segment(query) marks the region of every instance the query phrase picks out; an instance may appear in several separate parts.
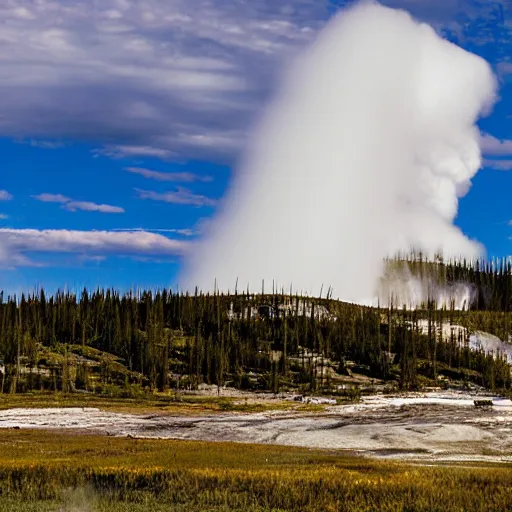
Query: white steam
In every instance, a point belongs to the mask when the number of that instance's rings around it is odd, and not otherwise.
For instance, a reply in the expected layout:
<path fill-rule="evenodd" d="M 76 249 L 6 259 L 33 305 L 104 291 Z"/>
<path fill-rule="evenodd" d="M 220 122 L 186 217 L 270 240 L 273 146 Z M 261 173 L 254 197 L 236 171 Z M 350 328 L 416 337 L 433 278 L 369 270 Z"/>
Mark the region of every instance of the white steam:
<path fill-rule="evenodd" d="M 260 290 L 262 279 L 278 286 L 315 295 L 331 286 L 336 297 L 356 302 L 374 299 L 385 256 L 416 248 L 428 255 L 440 250 L 447 256 L 475 258 L 481 254 L 481 246 L 465 237 L 453 224 L 458 208 L 458 199 L 468 192 L 471 179 L 482 164 L 476 118 L 491 108 L 495 98 L 495 80 L 489 65 L 482 59 L 440 38 L 430 26 L 417 23 L 406 13 L 366 2 L 338 15 L 327 25 L 311 48 L 300 56 L 286 75 L 280 91 L 261 121 L 247 156 L 236 174 L 221 211 L 188 261 L 183 283 L 189 288 L 213 289 L 215 279 L 220 289 L 233 291 L 237 280 L 239 289 Z"/>
<path fill-rule="evenodd" d="M 411 308 L 420 307 L 426 305 L 427 300 L 434 302 L 438 308 L 453 308 L 457 310 L 468 309 L 473 303 L 477 296 L 478 291 L 475 285 L 463 282 L 439 282 L 443 271 L 438 267 L 429 269 L 426 263 L 427 272 L 421 270 L 416 274 L 411 273 L 407 265 L 402 265 L 398 268 L 385 270 L 378 289 L 378 297 L 373 301 L 373 305 L 379 304 L 386 306 L 392 305 L 399 308 L 405 305 Z"/>

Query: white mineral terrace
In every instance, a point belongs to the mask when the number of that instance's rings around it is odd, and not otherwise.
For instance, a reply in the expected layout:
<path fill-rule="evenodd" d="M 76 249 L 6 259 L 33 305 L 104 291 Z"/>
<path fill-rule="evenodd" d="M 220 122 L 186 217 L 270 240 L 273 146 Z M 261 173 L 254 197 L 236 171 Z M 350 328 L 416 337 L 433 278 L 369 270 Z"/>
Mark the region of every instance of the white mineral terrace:
<path fill-rule="evenodd" d="M 308 414 L 277 411 L 253 414 L 228 413 L 204 416 L 174 416 L 155 414 L 121 414 L 90 408 L 15 409 L 0 411 L 0 428 L 43 429 L 62 429 L 111 435 L 148 438 L 246 442 L 344 450 L 368 456 L 429 461 L 491 461 L 512 462 L 512 402 L 501 398 L 469 395 L 464 393 L 447 392 L 443 393 L 411 394 L 404 396 L 369 396 L 356 405 L 328 406 L 325 413 Z M 480 408 L 474 406 L 474 399 L 493 400 L 493 406 Z"/>

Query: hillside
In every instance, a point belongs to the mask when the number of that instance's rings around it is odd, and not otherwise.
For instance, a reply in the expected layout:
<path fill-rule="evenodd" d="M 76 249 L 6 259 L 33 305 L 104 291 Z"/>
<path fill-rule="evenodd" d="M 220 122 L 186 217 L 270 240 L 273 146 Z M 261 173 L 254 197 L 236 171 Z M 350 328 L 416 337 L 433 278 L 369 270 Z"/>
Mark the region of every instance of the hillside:
<path fill-rule="evenodd" d="M 512 314 L 508 312 L 435 309 L 431 302 L 424 309 L 372 308 L 326 299 L 279 295 L 183 295 L 165 291 L 121 296 L 114 291 L 83 292 L 80 296 L 60 293 L 50 298 L 42 292 L 35 296 L 8 299 L 0 304 L 1 391 L 12 393 L 39 390 L 81 391 L 131 396 L 157 390 L 193 390 L 204 384 L 250 391 L 295 391 L 345 396 L 353 396 L 367 389 L 420 389 L 426 386 L 438 386 L 449 380 L 466 386 L 471 383 L 503 392 L 511 391 L 510 369 L 504 353 L 511 333 Z M 485 342 L 496 335 L 500 344 Z"/>

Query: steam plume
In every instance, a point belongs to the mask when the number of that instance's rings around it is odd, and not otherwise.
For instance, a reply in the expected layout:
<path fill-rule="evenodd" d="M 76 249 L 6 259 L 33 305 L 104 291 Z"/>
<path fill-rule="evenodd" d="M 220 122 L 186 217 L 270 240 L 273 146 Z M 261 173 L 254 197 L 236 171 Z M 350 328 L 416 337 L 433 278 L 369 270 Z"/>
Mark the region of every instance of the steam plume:
<path fill-rule="evenodd" d="M 482 246 L 468 239 L 453 223 L 458 209 L 458 199 L 466 194 L 481 163 L 478 131 L 474 124 L 480 115 L 489 111 L 495 100 L 495 79 L 487 62 L 440 38 L 430 26 L 415 22 L 407 13 L 366 2 L 336 16 L 320 34 L 316 42 L 294 62 L 283 81 L 281 89 L 263 117 L 250 148 L 236 174 L 220 213 L 188 261 L 183 281 L 190 288 L 212 289 L 215 278 L 220 289 L 233 291 L 238 278 L 239 290 L 249 285 L 253 291 L 275 279 L 280 287 L 316 294 L 332 285 L 335 296 L 357 303 L 374 299 L 384 257 L 415 248 L 429 255 L 441 250 L 445 256 L 476 258 L 482 254 Z"/>

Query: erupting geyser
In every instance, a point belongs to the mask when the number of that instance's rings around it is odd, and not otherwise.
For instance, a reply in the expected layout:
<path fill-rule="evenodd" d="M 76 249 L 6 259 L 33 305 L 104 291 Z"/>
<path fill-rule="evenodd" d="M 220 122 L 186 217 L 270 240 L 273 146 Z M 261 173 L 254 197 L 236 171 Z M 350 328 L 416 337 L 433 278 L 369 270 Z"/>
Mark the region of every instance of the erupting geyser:
<path fill-rule="evenodd" d="M 477 258 L 483 249 L 453 225 L 458 210 L 458 199 L 468 192 L 470 181 L 481 165 L 478 130 L 474 124 L 480 115 L 489 111 L 495 100 L 496 82 L 489 65 L 482 59 L 440 38 L 430 26 L 418 23 L 405 12 L 365 3 L 337 15 L 319 35 L 315 43 L 294 62 L 254 135 L 249 150 L 234 177 L 221 211 L 189 258 L 182 283 L 192 290 L 196 285 L 205 290 L 212 290 L 215 278 L 221 290 L 245 289 L 248 284 L 253 292 L 261 288 L 262 279 L 286 289 L 316 294 L 331 285 L 337 298 L 357 302 L 374 300 L 385 257 L 415 247 L 428 256 L 442 250 L 445 256 Z"/>

